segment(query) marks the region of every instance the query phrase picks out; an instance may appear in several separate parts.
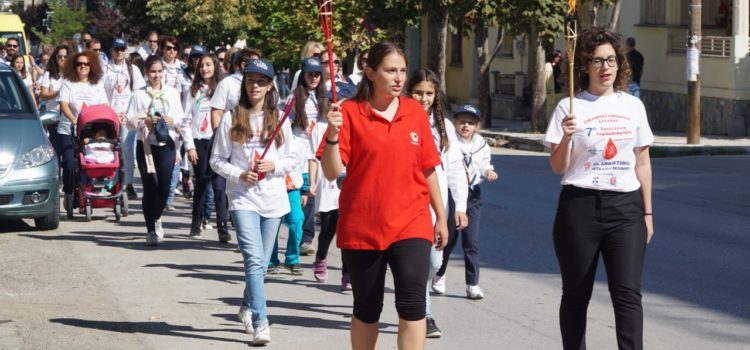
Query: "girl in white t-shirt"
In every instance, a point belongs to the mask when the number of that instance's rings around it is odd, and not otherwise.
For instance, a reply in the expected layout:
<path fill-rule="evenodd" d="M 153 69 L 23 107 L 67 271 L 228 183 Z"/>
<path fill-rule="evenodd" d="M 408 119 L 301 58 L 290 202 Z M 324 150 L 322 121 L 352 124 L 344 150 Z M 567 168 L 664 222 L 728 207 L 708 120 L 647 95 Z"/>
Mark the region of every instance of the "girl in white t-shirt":
<path fill-rule="evenodd" d="M 10 62 L 13 69 L 20 75 L 32 98 L 36 102 L 36 97 L 34 91 L 33 82 L 31 74 L 27 72 L 24 56 L 16 54 L 8 57 L 8 62 Z"/>
<path fill-rule="evenodd" d="M 170 188 L 176 156 L 177 127 L 182 124 L 184 114 L 181 103 L 179 92 L 173 88 L 162 83 L 163 65 L 161 59 L 155 56 L 149 56 L 144 65 L 144 69 L 147 80 L 147 86 L 134 91 L 127 113 L 128 119 L 128 126 L 139 132 L 139 138 L 136 148 L 136 157 L 143 186 L 142 207 L 147 230 L 146 245 L 155 247 L 164 236 L 161 223 L 161 217 L 165 207 Z M 166 139 L 157 138 L 157 125 L 162 119 L 168 132 Z"/>
<path fill-rule="evenodd" d="M 614 310 L 618 345 L 622 349 L 643 349 L 643 317 L 640 288 L 646 246 L 653 235 L 649 146 L 654 140 L 642 101 L 626 93 L 631 74 L 624 43 L 620 35 L 601 28 L 590 28 L 582 32 L 577 41 L 574 74 L 576 96 L 571 103 L 568 97 L 559 102 L 551 118 L 545 138 L 545 144 L 551 148 L 550 164 L 554 174 L 562 174 L 562 188 L 553 230 L 554 247 L 561 271 L 563 292 L 560 308 L 560 324 L 564 349 L 585 348 L 586 313 L 593 286 L 600 253 L 606 268 Z"/>
<path fill-rule="evenodd" d="M 246 332 L 253 334 L 253 345 L 270 343 L 270 334 L 264 286 L 264 280 L 269 260 L 282 218 L 290 211 L 284 175 L 293 171 L 295 159 L 291 147 L 293 135 L 288 124 L 284 123 L 281 130 L 273 140 L 271 134 L 278 124 L 280 116 L 277 108 L 278 94 L 273 84 L 274 71 L 271 62 L 254 58 L 244 66 L 240 101 L 231 118 L 223 118 L 216 132 L 210 163 L 213 170 L 226 179 L 230 210 L 236 230 L 239 247 L 243 257 L 246 285 L 238 317 L 243 322 Z M 268 142 L 272 143 L 263 159 L 261 155 Z"/>
<path fill-rule="evenodd" d="M 445 97 L 440 87 L 437 75 L 429 69 L 421 68 L 414 72 L 406 85 L 406 92 L 420 103 L 428 114 L 432 132 L 433 140 L 440 153 L 441 164 L 435 168 L 445 211 L 449 217 L 454 216 L 449 222 L 449 227 L 454 226 L 461 230 L 469 224 L 466 212 L 466 201 L 468 190 L 465 173 L 462 163 L 462 157 L 455 128 L 451 122 L 445 118 Z M 443 252 L 438 251 L 432 245 L 430 257 L 430 268 L 428 280 L 428 285 L 432 284 L 433 288 L 437 294 L 443 294 L 445 290 L 445 275 L 437 276 L 436 273 L 443 263 Z M 439 338 L 442 334 L 435 321 L 431 312 L 431 299 L 428 287 L 426 294 L 426 305 L 425 316 L 427 320 L 427 338 Z M 449 212 L 449 190 L 457 205 L 454 215 Z M 435 221 L 435 214 L 432 210 L 433 225 Z M 361 54 L 367 56 L 367 50 Z"/>
<path fill-rule="evenodd" d="M 64 80 L 59 93 L 60 108 L 62 117 L 58 125 L 57 130 L 60 137 L 60 143 L 63 150 L 63 190 L 66 195 L 65 202 L 66 209 L 73 209 L 67 206 L 74 189 L 75 173 L 75 136 L 73 132 L 73 125 L 76 125 L 77 119 L 80 112 L 84 107 L 108 103 L 102 82 L 102 70 L 100 64 L 100 58 L 92 51 L 88 50 L 83 52 L 76 53 L 67 58 L 64 68 Z"/>
<path fill-rule="evenodd" d="M 59 93 L 64 79 L 62 74 L 63 66 L 67 56 L 68 48 L 66 45 L 59 45 L 54 50 L 46 67 L 47 68 L 41 78 L 40 84 L 41 88 L 40 99 L 44 101 L 45 111 L 59 112 Z M 50 141 L 55 149 L 58 158 L 58 162 L 61 163 L 62 159 L 63 150 L 60 143 L 60 137 L 57 130 L 57 124 L 47 126 Z M 58 116 L 58 122 L 60 117 L 64 118 L 64 116 Z"/>

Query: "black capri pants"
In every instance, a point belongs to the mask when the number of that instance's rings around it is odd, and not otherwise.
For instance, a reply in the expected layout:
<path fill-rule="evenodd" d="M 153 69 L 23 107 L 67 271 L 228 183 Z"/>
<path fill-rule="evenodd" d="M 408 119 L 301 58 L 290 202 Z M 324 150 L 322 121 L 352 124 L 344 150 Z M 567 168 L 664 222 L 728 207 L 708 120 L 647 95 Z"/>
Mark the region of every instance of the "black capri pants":
<path fill-rule="evenodd" d="M 560 326 L 564 349 L 585 349 L 585 336 L 587 309 L 592 292 L 600 253 L 606 269 L 610 294 L 615 313 L 618 349 L 643 349 L 643 314 L 641 300 L 641 276 L 644 263 L 647 231 L 644 218 L 644 208 L 640 190 L 629 192 L 600 191 L 565 185 L 561 192 L 553 232 L 554 246 L 560 267 L 563 291 L 559 313 Z"/>
<path fill-rule="evenodd" d="M 430 243 L 427 239 L 413 238 L 395 242 L 384 251 L 374 250 L 362 250 L 342 249 L 342 258 L 349 271 L 352 285 L 354 301 L 354 316 L 361 321 L 369 324 L 378 322 L 383 307 L 386 267 L 390 266 L 394 281 L 395 291 L 395 303 L 399 318 L 409 321 L 417 321 L 425 318 L 425 299 L 426 287 L 429 270 Z"/>

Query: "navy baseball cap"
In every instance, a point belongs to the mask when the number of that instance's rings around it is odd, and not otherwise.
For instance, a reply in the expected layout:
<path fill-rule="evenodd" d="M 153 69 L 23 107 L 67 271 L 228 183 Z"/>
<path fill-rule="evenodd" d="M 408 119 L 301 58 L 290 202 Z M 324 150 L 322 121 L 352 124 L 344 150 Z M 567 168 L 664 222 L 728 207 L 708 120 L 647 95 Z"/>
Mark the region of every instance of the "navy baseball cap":
<path fill-rule="evenodd" d="M 246 64 L 243 71 L 243 74 L 256 73 L 263 75 L 271 79 L 275 78 L 274 77 L 274 70 L 273 66 L 270 62 L 263 59 L 249 59 Z"/>
<path fill-rule="evenodd" d="M 189 54 L 190 57 L 195 56 L 203 56 L 207 52 L 205 48 L 203 46 L 199 45 L 194 45 L 191 47 L 190 56 Z"/>
<path fill-rule="evenodd" d="M 322 73 L 322 65 L 320 60 L 316 58 L 306 58 L 302 60 L 301 65 L 301 70 L 303 73 L 312 72 Z"/>
<path fill-rule="evenodd" d="M 127 44 L 125 40 L 121 38 L 117 38 L 113 40 L 111 47 L 116 49 L 117 48 L 127 48 Z"/>
<path fill-rule="evenodd" d="M 356 94 L 357 90 L 357 86 L 346 82 L 340 81 L 336 81 L 336 90 L 337 100 L 345 99 L 349 99 L 353 98 Z M 332 99 L 332 93 L 330 90 L 326 93 L 325 97 L 330 100 Z"/>
<path fill-rule="evenodd" d="M 462 105 L 453 115 L 454 117 L 459 114 L 467 114 L 475 116 L 477 119 L 481 119 L 481 114 L 478 108 L 475 106 L 468 104 L 464 105 Z"/>

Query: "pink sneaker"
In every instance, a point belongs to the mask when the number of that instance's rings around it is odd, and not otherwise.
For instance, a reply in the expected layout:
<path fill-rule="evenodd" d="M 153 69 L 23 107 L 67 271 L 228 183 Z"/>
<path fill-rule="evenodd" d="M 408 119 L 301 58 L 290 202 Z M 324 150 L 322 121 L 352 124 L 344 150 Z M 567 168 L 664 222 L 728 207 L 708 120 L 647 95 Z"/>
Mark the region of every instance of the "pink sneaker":
<path fill-rule="evenodd" d="M 350 291 L 352 290 L 351 279 L 350 281 L 350 276 L 348 273 L 344 273 L 343 275 L 342 273 L 341 284 L 341 291 Z"/>
<path fill-rule="evenodd" d="M 321 260 L 317 260 L 316 258 L 316 260 L 313 264 L 313 270 L 314 276 L 318 282 L 325 283 L 327 279 L 327 259 Z"/>

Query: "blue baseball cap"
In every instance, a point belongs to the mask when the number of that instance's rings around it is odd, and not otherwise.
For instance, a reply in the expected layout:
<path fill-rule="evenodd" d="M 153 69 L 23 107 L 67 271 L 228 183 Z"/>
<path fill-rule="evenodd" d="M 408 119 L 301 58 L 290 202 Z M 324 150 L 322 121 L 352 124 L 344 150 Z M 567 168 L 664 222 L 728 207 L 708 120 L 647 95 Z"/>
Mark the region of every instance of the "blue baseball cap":
<path fill-rule="evenodd" d="M 316 58 L 306 58 L 302 60 L 301 65 L 301 70 L 303 73 L 312 72 L 322 73 L 322 65 L 320 60 Z"/>
<path fill-rule="evenodd" d="M 243 71 L 243 74 L 256 73 L 263 75 L 273 80 L 275 74 L 273 66 L 270 62 L 263 59 L 249 59 L 246 64 Z"/>
<path fill-rule="evenodd" d="M 111 47 L 116 49 L 117 48 L 127 48 L 127 44 L 125 40 L 121 38 L 115 38 L 112 43 Z"/>
<path fill-rule="evenodd" d="M 470 104 L 465 104 L 467 105 L 462 105 L 453 115 L 454 117 L 459 114 L 467 114 L 475 116 L 477 119 L 481 119 L 481 114 L 478 108 L 477 107 Z"/>
<path fill-rule="evenodd" d="M 357 90 L 357 86 L 346 82 L 340 81 L 336 81 L 336 94 L 338 100 L 345 99 L 349 99 L 353 98 L 356 94 Z M 325 97 L 330 100 L 332 99 L 332 93 L 330 90 L 326 93 Z"/>
<path fill-rule="evenodd" d="M 194 45 L 191 47 L 190 56 L 189 54 L 190 57 L 197 56 L 203 56 L 207 52 L 206 50 L 203 46 L 199 45 Z"/>

